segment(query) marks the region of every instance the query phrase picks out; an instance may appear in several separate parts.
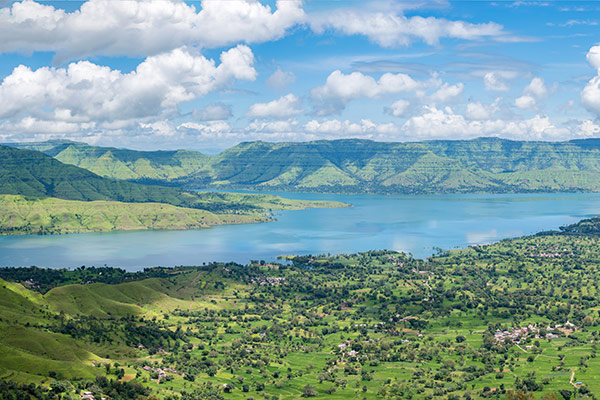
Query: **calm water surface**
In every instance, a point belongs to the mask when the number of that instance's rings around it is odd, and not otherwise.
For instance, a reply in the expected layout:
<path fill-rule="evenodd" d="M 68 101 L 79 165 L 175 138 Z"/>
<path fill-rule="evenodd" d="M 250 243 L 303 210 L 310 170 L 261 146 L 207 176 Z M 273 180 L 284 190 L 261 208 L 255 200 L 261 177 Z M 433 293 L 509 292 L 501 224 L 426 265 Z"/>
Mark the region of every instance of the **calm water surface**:
<path fill-rule="evenodd" d="M 52 267 L 104 266 L 116 266 L 134 270 L 149 266 L 195 265 L 212 261 L 232 261 L 246 263 L 251 259 L 274 260 L 278 255 L 293 254 L 348 253 L 373 249 L 389 249 L 408 252 L 421 258 L 431 255 L 434 247 L 450 249 L 491 242 L 504 238 L 525 235 L 575 222 L 580 219 L 600 214 L 600 194 L 537 194 L 402 196 L 297 194 L 281 193 L 290 198 L 335 200 L 354 204 L 352 208 L 334 209 L 315 209 L 277 213 L 277 222 L 259 224 L 219 226 L 209 229 L 185 231 L 153 231 L 97 233 L 56 236 L 0 236 L 0 266 L 27 266 L 32 265 Z"/>

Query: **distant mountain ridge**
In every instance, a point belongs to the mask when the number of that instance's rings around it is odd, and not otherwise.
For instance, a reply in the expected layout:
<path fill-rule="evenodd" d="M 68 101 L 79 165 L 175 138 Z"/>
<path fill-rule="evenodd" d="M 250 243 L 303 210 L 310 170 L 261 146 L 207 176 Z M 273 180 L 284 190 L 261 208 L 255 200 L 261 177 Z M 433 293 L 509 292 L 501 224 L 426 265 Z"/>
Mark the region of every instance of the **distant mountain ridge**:
<path fill-rule="evenodd" d="M 198 192 L 188 192 L 179 188 L 154 185 L 147 185 L 111 178 L 99 176 L 83 168 L 63 163 L 56 159 L 39 151 L 18 148 L 0 145 L 0 195 L 17 195 L 41 198 L 51 197 L 65 200 L 84 201 L 102 200 L 129 203 L 159 203 L 204 210 L 217 213 L 263 213 L 271 210 L 294 209 L 313 207 L 343 206 L 342 204 L 331 202 L 305 201 L 284 199 L 278 196 L 245 194 Z"/>
<path fill-rule="evenodd" d="M 41 151 L 65 163 L 76 165 L 110 178 L 195 188 L 206 187 L 352 193 L 426 193 L 584 191 L 600 191 L 600 139 L 586 139 L 563 142 L 536 142 L 514 141 L 496 138 L 480 138 L 471 140 L 441 140 L 406 143 L 391 143 L 354 139 L 328 141 L 273 143 L 259 141 L 242 143 L 212 157 L 193 151 L 156 151 L 150 152 L 92 146 L 82 143 L 61 141 L 12 145 Z"/>
<path fill-rule="evenodd" d="M 179 188 L 140 184 L 101 176 L 77 166 L 65 164 L 50 156 L 38 151 L 0 145 L 0 234 L 53 234 L 146 229 L 197 229 L 221 224 L 263 222 L 273 219 L 267 214 L 274 210 L 291 210 L 315 207 L 342 207 L 348 205 L 335 202 L 285 199 L 274 195 L 197 192 L 187 192 Z M 46 151 L 52 151 L 54 146 L 46 145 Z"/>
<path fill-rule="evenodd" d="M 157 186 L 148 186 L 99 176 L 85 169 L 63 163 L 41 152 L 4 146 L 0 146 L 0 194 L 11 194 L 41 197 L 54 197 L 69 200 L 89 201 L 94 200 L 114 200 L 126 202 L 154 202 L 181 205 L 189 201 L 183 192 L 175 188 L 165 188 Z"/>

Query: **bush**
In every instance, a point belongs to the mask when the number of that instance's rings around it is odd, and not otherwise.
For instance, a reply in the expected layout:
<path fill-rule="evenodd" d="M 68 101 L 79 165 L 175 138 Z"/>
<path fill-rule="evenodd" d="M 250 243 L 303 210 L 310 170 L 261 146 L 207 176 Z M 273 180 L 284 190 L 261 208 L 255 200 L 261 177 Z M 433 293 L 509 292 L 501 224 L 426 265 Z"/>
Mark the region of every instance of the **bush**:
<path fill-rule="evenodd" d="M 314 397 L 318 395 L 316 388 L 308 384 L 303 388 L 303 392 L 302 397 Z"/>

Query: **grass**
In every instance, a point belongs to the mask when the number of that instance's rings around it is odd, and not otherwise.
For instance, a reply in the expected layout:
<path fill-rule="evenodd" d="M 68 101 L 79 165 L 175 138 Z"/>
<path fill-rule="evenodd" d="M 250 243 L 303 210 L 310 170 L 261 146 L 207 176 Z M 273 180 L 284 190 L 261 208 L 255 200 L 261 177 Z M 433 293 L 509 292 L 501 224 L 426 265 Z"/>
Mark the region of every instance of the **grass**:
<path fill-rule="evenodd" d="M 282 199 L 276 196 L 246 195 L 227 194 L 223 202 L 230 208 L 224 213 L 213 212 L 202 209 L 178 207 L 159 203 L 131 203 L 112 201 L 77 201 L 52 198 L 33 198 L 16 195 L 0 195 L 0 234 L 62 234 L 109 231 L 138 230 L 178 230 L 207 228 L 214 225 L 265 222 L 272 219 L 266 213 L 273 210 L 288 210 L 312 207 L 339 207 L 341 203 Z M 235 212 L 236 203 L 243 207 L 253 206 L 254 211 Z M 211 202 L 205 195 L 200 195 L 201 201 Z"/>

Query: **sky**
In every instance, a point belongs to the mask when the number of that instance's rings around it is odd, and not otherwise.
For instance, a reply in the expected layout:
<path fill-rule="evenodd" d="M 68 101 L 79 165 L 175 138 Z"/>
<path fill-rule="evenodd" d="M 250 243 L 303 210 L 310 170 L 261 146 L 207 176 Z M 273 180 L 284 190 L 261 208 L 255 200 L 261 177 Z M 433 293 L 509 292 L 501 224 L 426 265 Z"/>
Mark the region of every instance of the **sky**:
<path fill-rule="evenodd" d="M 249 0 L 159 1 L 99 0 L 54 2 L 0 0 L 0 142 L 43 141 L 53 139 L 68 139 L 99 145 L 149 150 L 186 148 L 214 153 L 244 141 L 304 141 L 349 138 L 404 142 L 437 139 L 466 139 L 489 136 L 520 140 L 559 141 L 600 136 L 600 1 L 437 1 Z"/>

